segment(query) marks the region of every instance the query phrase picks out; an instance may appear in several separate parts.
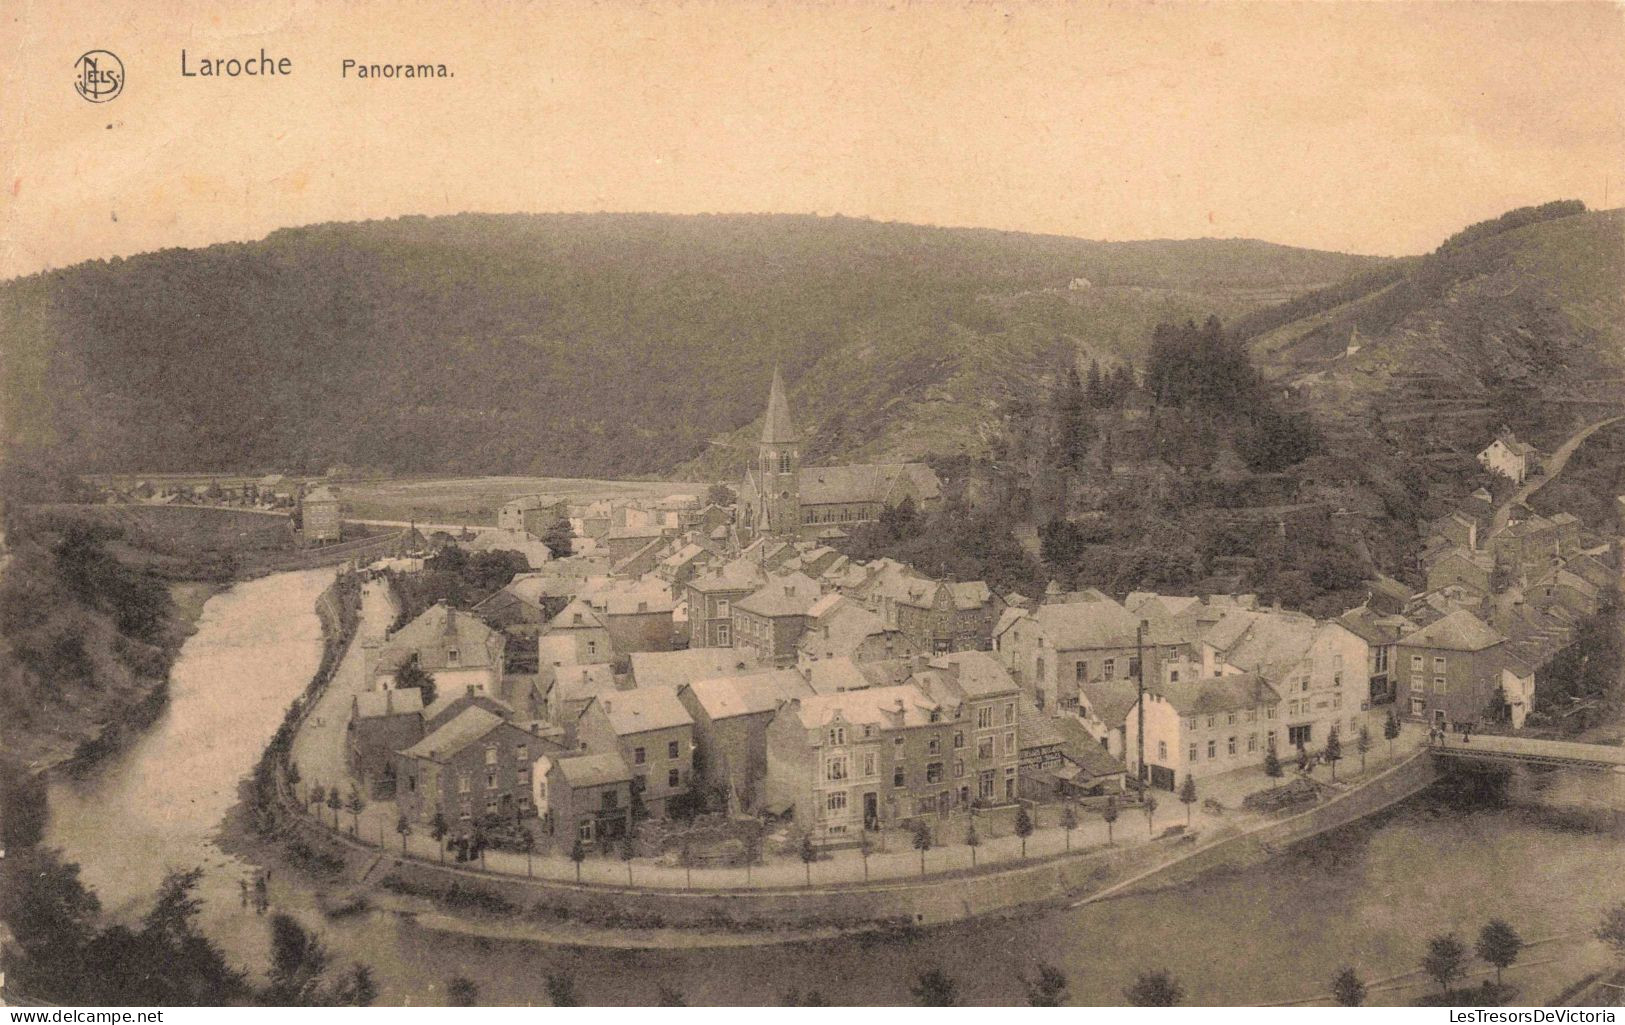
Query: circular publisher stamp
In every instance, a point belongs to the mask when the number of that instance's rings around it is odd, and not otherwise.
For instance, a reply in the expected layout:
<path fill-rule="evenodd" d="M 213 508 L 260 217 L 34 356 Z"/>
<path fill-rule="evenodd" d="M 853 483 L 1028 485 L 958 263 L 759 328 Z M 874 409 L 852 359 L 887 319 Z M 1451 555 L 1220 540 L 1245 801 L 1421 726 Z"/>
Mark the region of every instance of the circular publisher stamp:
<path fill-rule="evenodd" d="M 76 77 L 75 88 L 79 95 L 90 102 L 97 103 L 107 102 L 117 97 L 122 91 L 125 81 L 125 70 L 121 60 L 109 50 L 95 49 L 82 54 L 75 63 Z"/>

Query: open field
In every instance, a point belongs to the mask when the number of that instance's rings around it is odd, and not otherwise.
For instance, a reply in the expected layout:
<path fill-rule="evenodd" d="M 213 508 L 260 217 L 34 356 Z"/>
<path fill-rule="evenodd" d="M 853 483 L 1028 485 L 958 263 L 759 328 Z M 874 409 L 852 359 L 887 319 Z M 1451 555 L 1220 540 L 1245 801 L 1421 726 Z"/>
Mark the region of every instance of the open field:
<path fill-rule="evenodd" d="M 451 523 L 475 526 L 495 524 L 497 508 L 515 497 L 534 494 L 557 495 L 577 504 L 603 499 L 623 501 L 638 499 L 657 499 L 676 494 L 689 494 L 703 498 L 708 484 L 658 481 L 625 481 L 570 478 L 490 476 L 486 477 L 409 479 L 370 479 L 336 484 L 346 518 Z"/>

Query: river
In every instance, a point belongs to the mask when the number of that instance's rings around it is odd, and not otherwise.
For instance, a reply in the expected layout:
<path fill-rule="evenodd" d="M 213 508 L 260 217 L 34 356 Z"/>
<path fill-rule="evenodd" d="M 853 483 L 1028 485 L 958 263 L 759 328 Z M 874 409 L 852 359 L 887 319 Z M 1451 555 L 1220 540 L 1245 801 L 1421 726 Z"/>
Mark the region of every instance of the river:
<path fill-rule="evenodd" d="M 442 933 L 392 913 L 368 912 L 329 922 L 318 913 L 314 888 L 282 871 L 272 880 L 272 903 L 320 930 L 338 961 L 361 960 L 374 967 L 384 1004 L 439 1004 L 445 979 L 460 972 L 477 982 L 484 1003 L 547 1004 L 546 975 L 572 971 L 584 1003 L 652 1003 L 661 984 L 680 989 L 692 1004 L 774 1003 L 785 990 L 813 988 L 837 1003 L 907 1003 L 914 973 L 938 965 L 956 979 L 968 1003 L 1021 1002 L 1019 974 L 1041 955 L 1067 973 L 1076 1004 L 1116 1004 L 1137 970 L 1166 967 L 1183 983 L 1190 1003 L 1243 1004 L 1288 1000 L 1323 991 L 1336 969 L 1350 963 L 1371 979 L 1413 970 L 1428 936 L 1453 929 L 1469 940 L 1490 916 L 1506 917 L 1527 939 L 1590 934 L 1603 908 L 1625 899 L 1625 844 L 1614 834 L 1583 827 L 1548 806 L 1620 808 L 1621 777 L 1559 774 L 1533 778 L 1516 789 L 1532 801 L 1459 803 L 1433 791 L 1381 816 L 1262 865 L 1160 893 L 929 930 L 913 936 L 710 950 L 634 952 L 563 948 Z M 266 920 L 241 907 L 238 884 L 252 869 L 215 844 L 220 823 L 290 700 L 304 688 L 320 659 L 320 629 L 312 607 L 333 571 L 285 573 L 241 584 L 213 598 L 175 665 L 169 710 L 144 736 L 86 780 L 53 782 L 47 844 L 62 848 L 113 915 L 142 914 L 166 869 L 204 866 L 202 925 L 234 961 L 261 975 L 266 959 Z M 1530 949 L 1525 961 L 1559 960 L 1513 973 L 1533 1001 L 1552 995 L 1598 957 L 1597 944 L 1580 939 Z"/>

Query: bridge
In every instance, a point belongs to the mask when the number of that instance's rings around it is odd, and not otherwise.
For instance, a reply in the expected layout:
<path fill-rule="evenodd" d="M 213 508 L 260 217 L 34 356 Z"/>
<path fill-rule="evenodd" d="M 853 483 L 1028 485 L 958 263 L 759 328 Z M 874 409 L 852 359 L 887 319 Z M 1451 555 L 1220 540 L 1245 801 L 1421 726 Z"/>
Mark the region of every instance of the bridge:
<path fill-rule="evenodd" d="M 1625 747 L 1494 735 L 1473 735 L 1469 741 L 1463 741 L 1459 735 L 1447 735 L 1443 743 L 1432 744 L 1429 749 L 1436 758 L 1464 758 L 1478 760 L 1516 762 L 1625 773 Z"/>

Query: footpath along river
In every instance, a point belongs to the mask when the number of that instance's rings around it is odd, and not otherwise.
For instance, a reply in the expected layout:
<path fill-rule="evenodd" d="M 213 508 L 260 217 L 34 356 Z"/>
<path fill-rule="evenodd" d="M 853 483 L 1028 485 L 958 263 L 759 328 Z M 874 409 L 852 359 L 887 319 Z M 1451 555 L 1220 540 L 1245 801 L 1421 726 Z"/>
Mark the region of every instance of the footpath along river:
<path fill-rule="evenodd" d="M 1432 791 L 1391 812 L 1259 866 L 1164 892 L 894 936 L 706 950 L 627 951 L 558 947 L 443 932 L 390 912 L 366 912 L 331 921 L 319 914 L 315 887 L 283 870 L 271 882 L 272 904 L 320 930 L 338 962 L 364 961 L 376 971 L 382 1004 L 439 1004 L 446 978 L 461 973 L 478 983 L 482 1003 L 547 1004 L 546 977 L 572 971 L 583 1003 L 653 1003 L 662 984 L 681 990 L 691 1004 L 775 1003 L 786 990 L 816 989 L 837 1003 L 907 1003 L 915 972 L 939 965 L 956 979 L 968 1003 L 1022 1002 L 1020 974 L 1042 957 L 1068 973 L 1074 1003 L 1120 1004 L 1122 989 L 1140 969 L 1167 967 L 1184 985 L 1190 1003 L 1247 1004 L 1289 1000 L 1324 990 L 1333 972 L 1349 963 L 1373 980 L 1414 970 L 1428 935 L 1453 929 L 1469 940 L 1490 916 L 1505 916 L 1526 938 L 1574 937 L 1530 949 L 1525 960 L 1543 963 L 1512 972 L 1530 1001 L 1549 997 L 1600 961 L 1600 945 L 1586 939 L 1605 907 L 1625 899 L 1625 843 L 1549 806 L 1621 808 L 1622 777 L 1561 774 L 1534 780 L 1542 803 L 1479 803 L 1467 809 Z M 53 782 L 47 842 L 76 862 L 111 914 L 135 918 L 145 911 L 166 869 L 204 866 L 202 923 L 233 961 L 262 979 L 267 957 L 267 920 L 240 906 L 239 884 L 253 869 L 216 845 L 221 822 L 291 699 L 308 683 L 320 657 L 320 627 L 312 608 L 332 570 L 280 574 L 238 585 L 212 599 L 174 667 L 170 707 L 142 738 L 85 780 Z"/>

